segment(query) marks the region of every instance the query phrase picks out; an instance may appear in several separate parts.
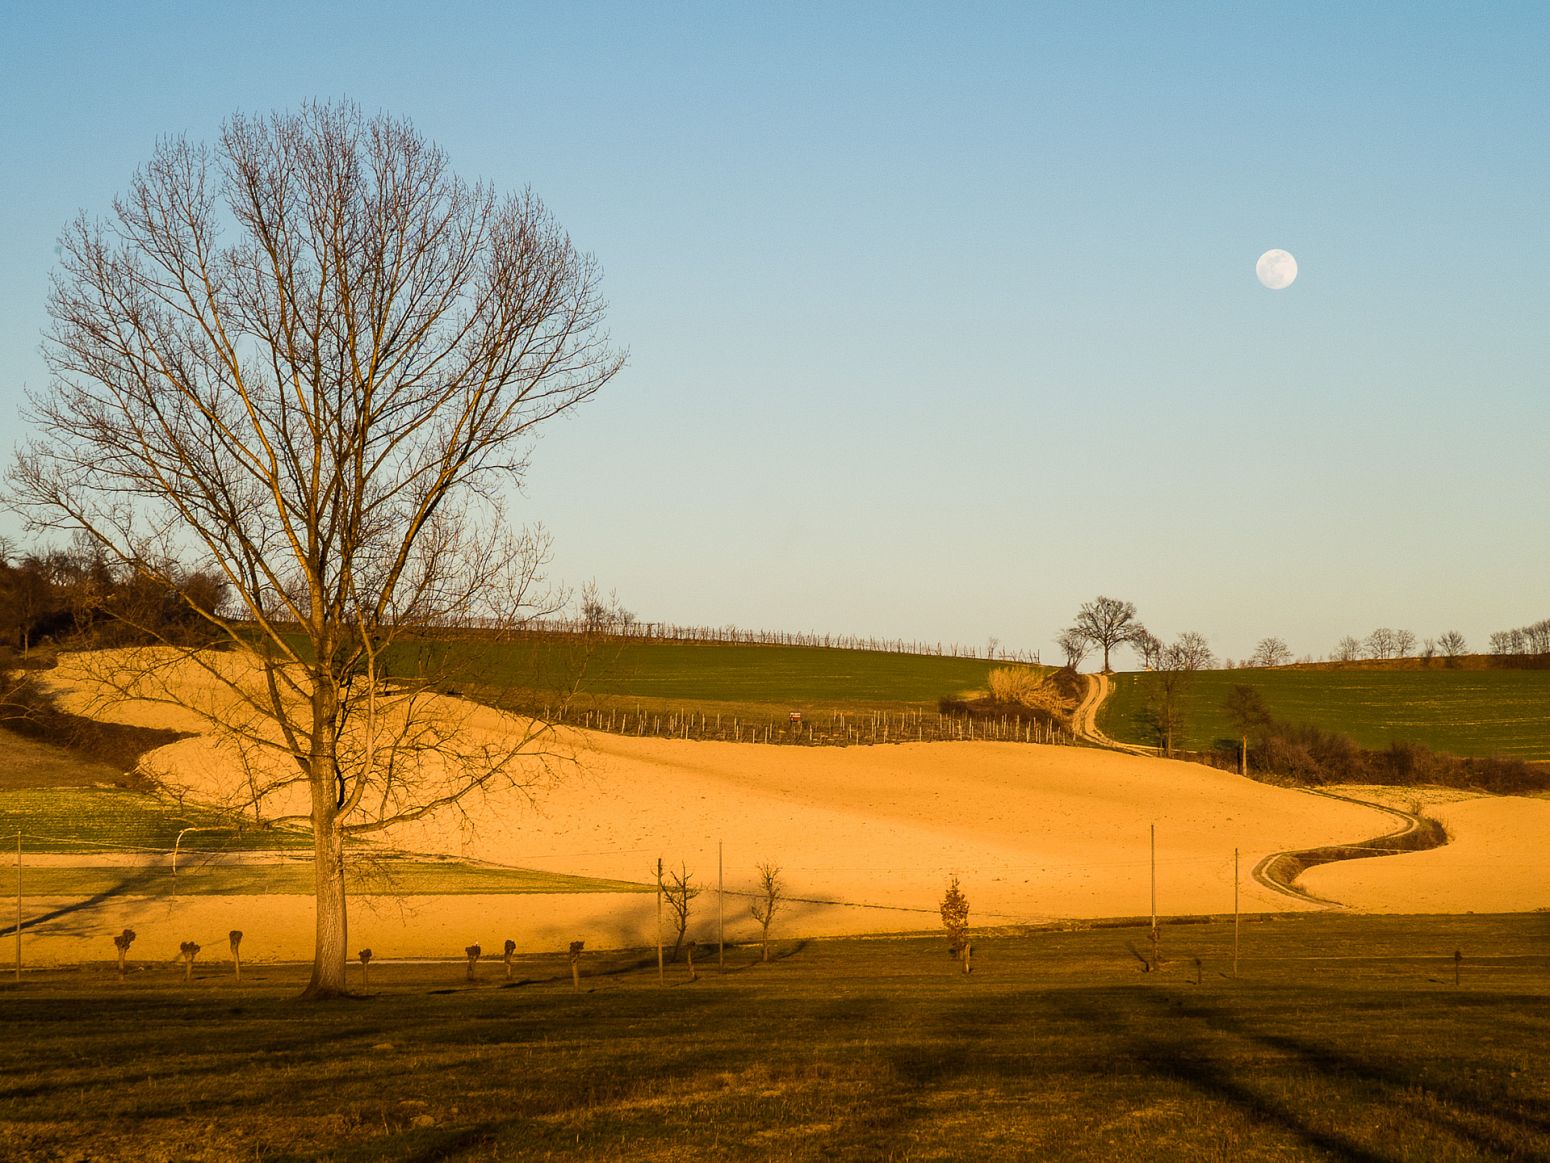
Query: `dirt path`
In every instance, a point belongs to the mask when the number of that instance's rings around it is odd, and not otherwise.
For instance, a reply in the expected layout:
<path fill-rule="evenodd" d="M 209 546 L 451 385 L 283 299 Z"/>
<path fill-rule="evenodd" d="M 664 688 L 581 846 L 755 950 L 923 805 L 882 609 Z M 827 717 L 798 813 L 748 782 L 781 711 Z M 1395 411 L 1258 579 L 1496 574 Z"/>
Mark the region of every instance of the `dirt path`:
<path fill-rule="evenodd" d="M 1157 748 L 1122 743 L 1107 736 L 1097 727 L 1097 713 L 1112 690 L 1108 674 L 1099 673 L 1083 676 L 1087 681 L 1087 689 L 1082 701 L 1073 714 L 1073 732 L 1077 739 L 1110 749 L 1137 755 L 1155 756 L 1159 753 Z"/>
<path fill-rule="evenodd" d="M 1295 790 L 1368 808 L 1384 813 L 1401 822 L 1399 828 L 1379 836 L 1347 844 L 1285 850 L 1267 855 L 1256 864 L 1252 873 L 1254 880 L 1271 891 L 1299 901 L 1344 908 L 1349 906 L 1297 886 L 1296 881 L 1305 870 L 1322 864 L 1428 850 L 1448 843 L 1447 833 L 1435 822 L 1421 815 L 1370 800 L 1309 788 Z M 1158 749 L 1122 743 L 1107 736 L 1097 726 L 1098 711 L 1112 689 L 1108 674 L 1085 675 L 1088 681 L 1087 691 L 1073 716 L 1073 732 L 1079 740 L 1131 754 L 1157 756 Z"/>

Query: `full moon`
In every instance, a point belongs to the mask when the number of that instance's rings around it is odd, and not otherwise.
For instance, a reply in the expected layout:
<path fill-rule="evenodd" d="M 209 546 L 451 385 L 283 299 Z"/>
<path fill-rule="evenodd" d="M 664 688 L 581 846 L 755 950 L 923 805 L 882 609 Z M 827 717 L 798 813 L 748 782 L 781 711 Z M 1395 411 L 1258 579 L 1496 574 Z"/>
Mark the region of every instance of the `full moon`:
<path fill-rule="evenodd" d="M 1275 290 L 1284 289 L 1295 281 L 1298 273 L 1298 265 L 1293 255 L 1283 249 L 1272 249 L 1261 255 L 1256 263 L 1256 274 L 1260 282 L 1267 288 Z"/>

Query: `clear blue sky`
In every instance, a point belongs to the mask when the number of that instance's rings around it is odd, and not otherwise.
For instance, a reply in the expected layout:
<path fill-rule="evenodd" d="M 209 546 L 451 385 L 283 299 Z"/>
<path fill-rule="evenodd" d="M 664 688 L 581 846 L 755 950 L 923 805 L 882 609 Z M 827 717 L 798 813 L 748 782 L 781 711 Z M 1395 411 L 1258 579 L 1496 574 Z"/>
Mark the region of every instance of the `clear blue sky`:
<path fill-rule="evenodd" d="M 0 408 L 11 418 L 24 390 L 46 382 L 38 347 L 56 235 L 72 214 L 103 211 L 162 134 L 213 139 L 224 117 L 340 96 L 412 119 L 468 176 L 535 190 L 604 269 L 613 335 L 631 350 L 629 369 L 595 402 L 539 443 L 521 511 L 551 528 L 564 578 L 595 578 L 644 618 L 1006 644 L 1044 650 L 1082 601 L 1100 592 L 1131 599 L 1159 634 L 1202 630 L 1222 656 L 1242 657 L 1267 633 L 1315 656 L 1380 624 L 1470 637 L 1550 615 L 1550 288 L 1550 5 L 1524 4 L 472 5 L 369 6 L 7 5 L 0 19 Z M 1254 259 L 1272 246 L 1295 253 L 1301 276 L 1281 293 L 1255 282 Z"/>

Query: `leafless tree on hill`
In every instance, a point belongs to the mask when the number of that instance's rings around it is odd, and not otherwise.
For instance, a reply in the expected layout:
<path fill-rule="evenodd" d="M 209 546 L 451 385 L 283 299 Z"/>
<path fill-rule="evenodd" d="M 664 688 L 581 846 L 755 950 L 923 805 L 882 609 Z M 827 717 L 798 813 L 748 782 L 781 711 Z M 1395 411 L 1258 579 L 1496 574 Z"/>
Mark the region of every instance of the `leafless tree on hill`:
<path fill-rule="evenodd" d="M 1252 667 L 1275 667 L 1285 665 L 1292 661 L 1293 654 L 1283 639 L 1272 636 L 1263 638 L 1259 641 L 1253 654 L 1246 664 Z"/>
<path fill-rule="evenodd" d="M 1394 657 L 1399 658 L 1405 658 L 1410 657 L 1414 654 L 1417 640 L 1415 634 L 1407 630 L 1399 629 L 1393 632 Z"/>
<path fill-rule="evenodd" d="M 1350 634 L 1341 638 L 1333 655 L 1334 660 L 1345 662 L 1358 661 L 1363 655 L 1363 643 Z"/>
<path fill-rule="evenodd" d="M 63 265 L 49 299 L 51 388 L 31 398 L 32 437 L 8 474 L 12 495 L 36 526 L 82 531 L 115 565 L 162 584 L 186 563 L 211 571 L 230 588 L 227 607 L 191 610 L 230 651 L 148 650 L 121 656 L 113 674 L 122 694 L 179 701 L 177 670 L 192 668 L 221 695 L 200 708 L 220 730 L 271 761 L 254 769 L 253 809 L 296 793 L 314 837 L 317 934 L 309 997 L 346 993 L 345 838 L 456 805 L 482 789 L 530 786 L 542 778 L 550 733 L 535 722 L 508 738 L 467 739 L 452 702 L 438 695 L 435 638 L 465 624 L 507 628 L 551 607 L 539 598 L 547 543 L 541 533 L 512 532 L 505 512 L 537 426 L 591 398 L 622 366 L 604 331 L 598 272 L 529 192 L 506 200 L 454 177 L 442 152 L 403 122 L 337 103 L 264 118 L 231 117 L 214 148 L 163 140 L 105 224 L 79 217 L 63 235 Z"/>
<path fill-rule="evenodd" d="M 1136 619 L 1136 610 L 1133 603 L 1104 596 L 1100 596 L 1082 605 L 1072 627 L 1093 645 L 1103 649 L 1103 673 L 1110 673 L 1110 652 L 1116 646 L 1132 642 L 1145 631 L 1145 627 Z"/>
<path fill-rule="evenodd" d="M 1074 669 L 1079 665 L 1090 649 L 1090 642 L 1082 632 L 1073 627 L 1062 631 L 1056 638 L 1057 645 L 1065 655 L 1067 667 Z"/>
<path fill-rule="evenodd" d="M 1173 754 L 1175 740 L 1186 727 L 1186 697 L 1197 673 L 1212 666 L 1215 660 L 1206 638 L 1198 632 L 1184 632 L 1164 649 L 1157 670 L 1146 678 L 1146 697 L 1140 716 L 1142 724 L 1151 730 L 1165 755 Z"/>
<path fill-rule="evenodd" d="M 1437 648 L 1448 664 L 1452 665 L 1461 656 L 1467 652 L 1467 643 L 1464 636 L 1456 630 L 1449 630 L 1440 636 L 1437 641 Z"/>

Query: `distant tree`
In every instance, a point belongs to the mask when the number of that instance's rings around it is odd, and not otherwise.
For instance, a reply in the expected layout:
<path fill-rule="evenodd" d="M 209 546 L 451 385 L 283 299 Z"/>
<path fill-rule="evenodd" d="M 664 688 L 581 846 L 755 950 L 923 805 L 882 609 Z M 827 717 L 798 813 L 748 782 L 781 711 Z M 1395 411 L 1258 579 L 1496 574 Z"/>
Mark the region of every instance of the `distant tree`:
<path fill-rule="evenodd" d="M 676 963 L 683 947 L 693 902 L 704 890 L 692 884 L 693 875 L 682 862 L 679 871 L 667 870 L 667 879 L 663 886 L 663 893 L 675 926 L 675 942 L 670 959 Z"/>
<path fill-rule="evenodd" d="M 1253 667 L 1276 667 L 1285 665 L 1291 661 L 1293 656 L 1289 647 L 1281 638 L 1271 636 L 1263 638 L 1259 641 L 1253 654 L 1246 665 Z"/>
<path fill-rule="evenodd" d="M 1336 661 L 1348 662 L 1357 661 L 1362 657 L 1364 648 L 1362 642 L 1353 636 L 1347 635 L 1342 638 L 1337 645 L 1333 657 Z"/>
<path fill-rule="evenodd" d="M 1437 655 L 1438 649 L 1438 645 L 1436 639 L 1428 637 L 1423 640 L 1420 653 L 1420 657 L 1424 665 L 1429 667 L 1432 659 Z"/>
<path fill-rule="evenodd" d="M 961 888 L 958 876 L 952 875 L 940 906 L 941 919 L 949 937 L 949 953 L 963 961 L 965 973 L 969 972 L 970 963 L 968 958 L 969 940 L 968 931 L 969 903 Z"/>
<path fill-rule="evenodd" d="M 760 899 L 750 907 L 751 916 L 761 925 L 761 962 L 769 962 L 769 939 L 771 924 L 776 913 L 785 899 L 785 890 L 780 866 L 766 862 L 758 865 Z"/>
<path fill-rule="evenodd" d="M 1185 729 L 1186 695 L 1198 672 L 1214 664 L 1214 656 L 1205 637 L 1197 632 L 1184 632 L 1163 650 L 1158 667 L 1145 681 L 1145 700 L 1138 716 L 1140 723 L 1156 737 L 1159 746 L 1165 755 L 1172 755 L 1175 740 Z"/>
<path fill-rule="evenodd" d="M 1146 629 L 1136 618 L 1136 609 L 1133 603 L 1100 595 L 1092 601 L 1082 604 L 1073 627 L 1092 644 L 1101 648 L 1103 653 L 1103 673 L 1110 673 L 1110 652 L 1116 646 L 1131 642 Z"/>
<path fill-rule="evenodd" d="M 1159 665 L 1164 647 L 1162 641 L 1154 634 L 1142 627 L 1134 636 L 1131 643 L 1140 657 L 1144 669 L 1153 670 Z"/>
<path fill-rule="evenodd" d="M 1440 636 L 1437 642 L 1437 648 L 1449 666 L 1455 665 L 1457 659 L 1467 652 L 1467 644 L 1463 635 L 1456 630 L 1449 630 Z"/>
<path fill-rule="evenodd" d="M 1522 632 L 1526 641 L 1528 651 L 1537 654 L 1543 654 L 1550 653 L 1550 619 L 1544 619 L 1524 627 Z"/>
<path fill-rule="evenodd" d="M 1091 646 L 1089 639 L 1078 628 L 1072 627 L 1062 631 L 1056 638 L 1057 645 L 1066 656 L 1066 666 L 1074 670 L 1083 660 Z"/>
<path fill-rule="evenodd" d="M 1394 655 L 1398 658 L 1410 657 L 1414 652 L 1416 644 L 1416 637 L 1412 632 L 1402 629 L 1398 629 L 1393 632 Z"/>
<path fill-rule="evenodd" d="M 1251 686 L 1239 684 L 1230 688 L 1222 707 L 1240 740 L 1240 774 L 1247 774 L 1248 738 L 1261 734 L 1270 728 L 1272 721 L 1270 713 L 1259 691 Z"/>
<path fill-rule="evenodd" d="M 1367 657 L 1376 660 L 1385 660 L 1395 656 L 1397 648 L 1396 632 L 1392 628 L 1381 627 L 1372 631 L 1365 640 L 1364 649 Z"/>

